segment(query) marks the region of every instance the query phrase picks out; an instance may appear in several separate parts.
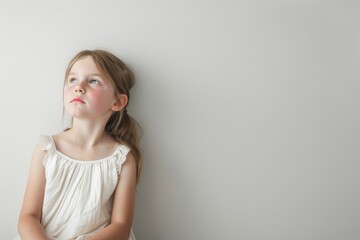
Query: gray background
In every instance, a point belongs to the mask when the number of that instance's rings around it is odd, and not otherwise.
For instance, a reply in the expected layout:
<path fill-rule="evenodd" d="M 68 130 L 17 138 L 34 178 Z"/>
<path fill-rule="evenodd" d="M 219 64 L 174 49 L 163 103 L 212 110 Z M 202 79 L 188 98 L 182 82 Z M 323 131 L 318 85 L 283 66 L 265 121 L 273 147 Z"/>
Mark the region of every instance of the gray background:
<path fill-rule="evenodd" d="M 143 128 L 142 147 L 144 155 L 144 171 L 138 190 L 134 230 L 139 240 L 236 239 L 253 240 L 360 239 L 359 148 L 359 71 L 360 3 L 356 1 L 279 0 L 241 1 L 181 1 L 114 1 L 0 1 L 1 124 L 0 147 L 2 158 L 0 162 L 1 216 L 1 239 L 12 239 L 16 234 L 17 219 L 26 182 L 30 157 L 38 135 L 44 133 L 54 134 L 62 129 L 62 80 L 67 63 L 74 54 L 83 49 L 104 48 L 117 54 L 135 70 L 138 81 L 132 95 L 129 113 L 138 119 Z"/>

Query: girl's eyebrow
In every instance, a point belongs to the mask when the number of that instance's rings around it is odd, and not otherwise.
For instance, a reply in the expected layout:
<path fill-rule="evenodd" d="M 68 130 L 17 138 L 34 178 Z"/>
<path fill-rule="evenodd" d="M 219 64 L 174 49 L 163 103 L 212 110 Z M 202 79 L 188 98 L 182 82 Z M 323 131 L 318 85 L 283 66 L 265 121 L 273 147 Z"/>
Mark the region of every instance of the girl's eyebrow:
<path fill-rule="evenodd" d="M 93 76 L 102 77 L 100 74 L 89 74 L 89 76 Z"/>
<path fill-rule="evenodd" d="M 102 77 L 100 74 L 94 73 L 92 74 L 88 74 L 88 76 L 93 76 Z M 72 75 L 78 75 L 76 73 L 72 72 L 71 73 L 70 71 L 69 76 Z"/>

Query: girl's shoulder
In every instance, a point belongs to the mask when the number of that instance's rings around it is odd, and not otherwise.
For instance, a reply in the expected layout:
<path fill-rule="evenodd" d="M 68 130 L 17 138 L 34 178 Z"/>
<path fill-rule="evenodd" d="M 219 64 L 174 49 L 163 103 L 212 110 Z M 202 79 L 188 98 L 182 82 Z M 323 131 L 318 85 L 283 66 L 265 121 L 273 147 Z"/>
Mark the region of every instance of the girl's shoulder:
<path fill-rule="evenodd" d="M 50 136 L 50 137 L 53 141 L 56 146 L 59 145 L 63 145 L 64 143 L 68 143 L 69 141 L 69 135 L 66 130 L 65 132 L 58 133 Z"/>

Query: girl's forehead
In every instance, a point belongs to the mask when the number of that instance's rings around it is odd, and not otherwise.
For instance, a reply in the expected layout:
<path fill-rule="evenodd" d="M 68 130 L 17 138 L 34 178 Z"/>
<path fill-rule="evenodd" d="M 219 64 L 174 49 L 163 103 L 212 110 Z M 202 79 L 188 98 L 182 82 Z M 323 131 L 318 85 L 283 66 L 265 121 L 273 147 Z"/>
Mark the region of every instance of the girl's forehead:
<path fill-rule="evenodd" d="M 84 73 L 88 73 L 99 74 L 100 76 L 100 72 L 95 62 L 91 56 L 86 56 L 76 61 L 73 65 L 70 70 L 70 74 L 74 74 L 79 73 L 77 74 Z"/>

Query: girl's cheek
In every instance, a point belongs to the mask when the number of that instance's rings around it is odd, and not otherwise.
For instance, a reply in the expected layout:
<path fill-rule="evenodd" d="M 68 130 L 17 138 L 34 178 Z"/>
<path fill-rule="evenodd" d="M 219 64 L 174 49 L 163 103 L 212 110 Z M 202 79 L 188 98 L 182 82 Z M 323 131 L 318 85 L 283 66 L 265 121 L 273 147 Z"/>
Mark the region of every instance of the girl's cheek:
<path fill-rule="evenodd" d="M 108 105 L 112 101 L 110 95 L 111 97 L 111 91 L 88 91 L 87 99 L 90 100 L 94 109 L 95 110 L 102 109 Z"/>
<path fill-rule="evenodd" d="M 71 89 L 69 88 L 65 88 L 64 91 L 64 95 L 63 93 L 64 100 L 65 100 L 70 97 L 71 93 L 70 95 L 71 91 Z"/>
<path fill-rule="evenodd" d="M 104 98 L 104 94 L 101 93 L 96 91 L 89 91 L 87 97 L 91 102 L 92 102 L 93 106 L 101 105 L 102 102 Z"/>

